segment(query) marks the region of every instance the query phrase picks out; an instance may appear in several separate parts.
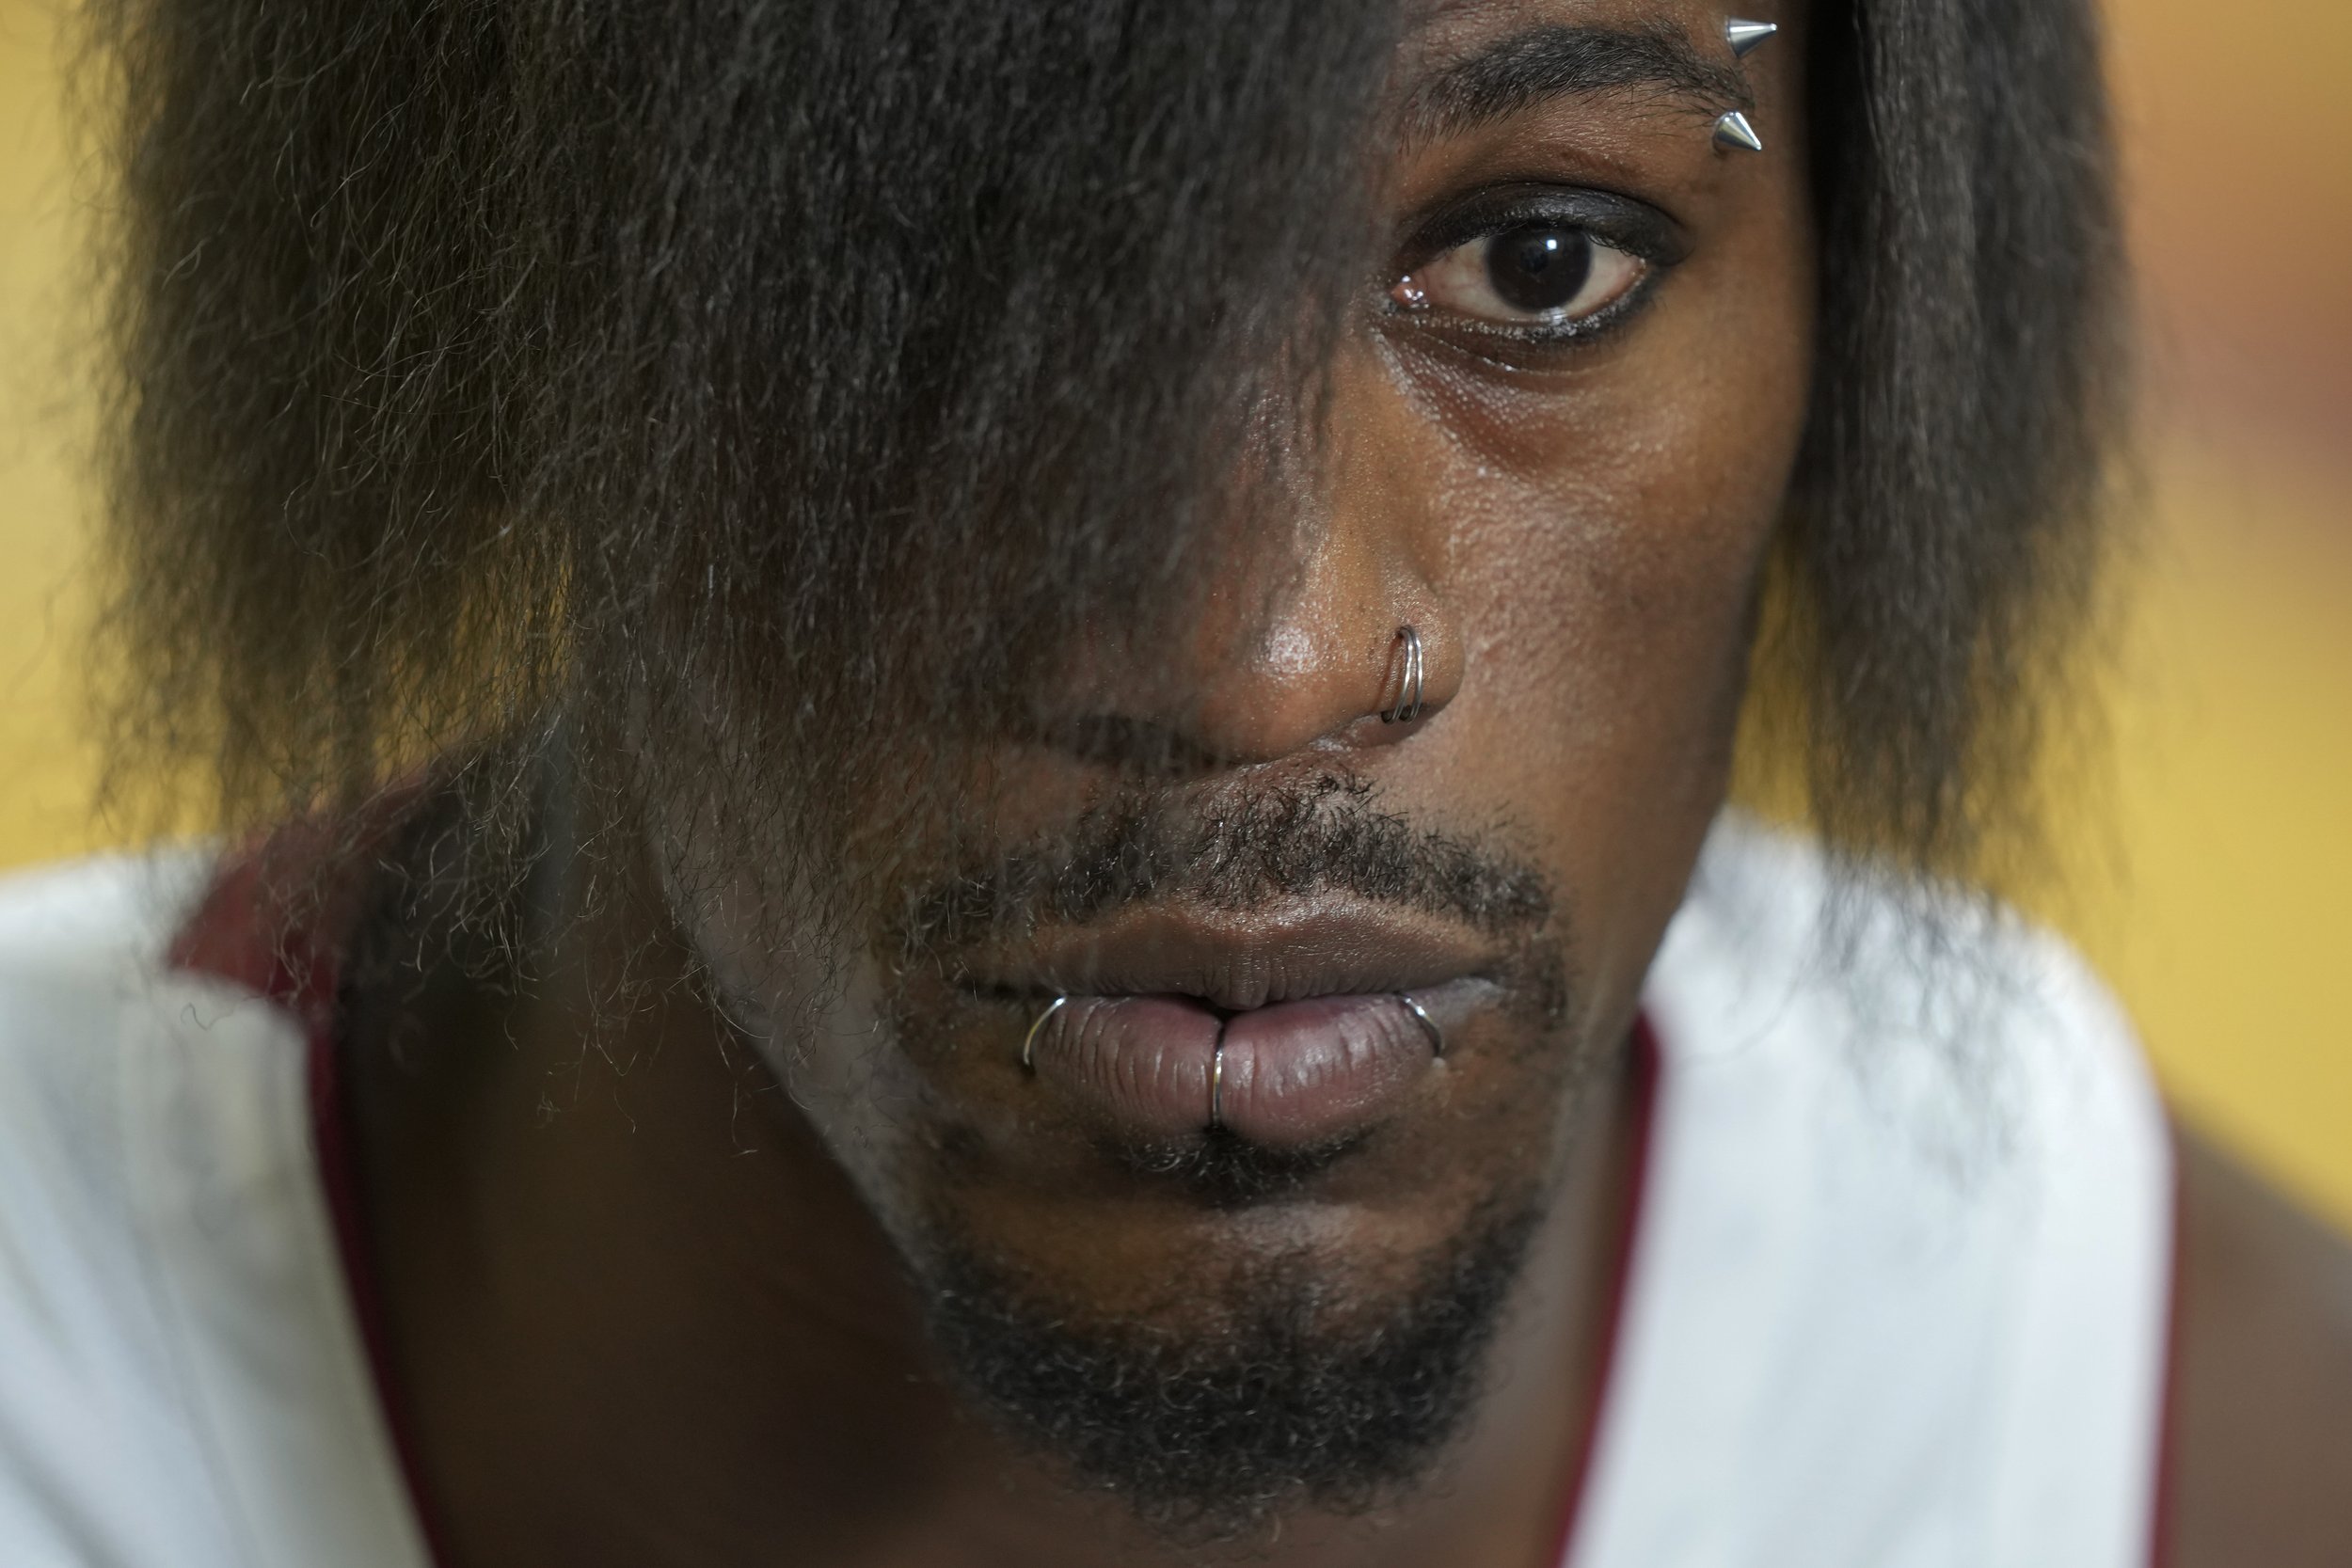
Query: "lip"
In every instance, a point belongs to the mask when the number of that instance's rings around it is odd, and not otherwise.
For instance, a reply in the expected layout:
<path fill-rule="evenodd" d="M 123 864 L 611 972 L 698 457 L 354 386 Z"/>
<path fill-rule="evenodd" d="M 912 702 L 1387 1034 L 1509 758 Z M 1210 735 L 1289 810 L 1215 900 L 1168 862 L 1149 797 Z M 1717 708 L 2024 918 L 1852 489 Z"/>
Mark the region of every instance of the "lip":
<path fill-rule="evenodd" d="M 1426 1032 L 1393 992 L 1315 996 L 1225 1016 L 1192 998 L 1161 995 L 1074 997 L 1037 1033 L 1033 1061 L 1037 1081 L 1086 1121 L 1125 1139 L 1154 1144 L 1196 1136 L 1214 1129 L 1263 1148 L 1294 1151 L 1338 1144 L 1391 1118 L 1416 1100 L 1443 1064 Z M 1475 1003 L 1486 981 L 1456 981 L 1415 996 L 1440 1022 Z"/>
<path fill-rule="evenodd" d="M 1311 908 L 1252 911 L 1238 917 L 1168 907 L 1131 909 L 1102 924 L 1043 931 L 1013 951 L 997 949 L 972 956 L 961 967 L 967 982 L 985 990 L 1039 995 L 1164 995 L 1193 998 L 1214 1008 L 1239 1013 L 1321 996 L 1383 993 L 1434 988 L 1492 967 L 1491 946 L 1457 926 L 1419 917 L 1387 907 L 1351 902 L 1322 902 Z"/>
<path fill-rule="evenodd" d="M 1489 999 L 1498 988 L 1478 972 L 1491 963 L 1490 949 L 1469 933 L 1376 906 L 1321 904 L 1317 908 L 1229 918 L 1168 908 L 1131 910 L 1100 926 L 1043 933 L 1018 953 L 993 952 L 963 966 L 967 983 L 1038 998 L 1066 997 L 1036 1031 L 1031 1059 L 1038 1085 L 1083 1121 L 1123 1139 L 1158 1144 L 1215 1129 L 1268 1149 L 1304 1149 L 1343 1142 L 1407 1110 L 1445 1070 L 1428 1033 L 1398 997 L 1408 990 L 1443 1029 Z"/>

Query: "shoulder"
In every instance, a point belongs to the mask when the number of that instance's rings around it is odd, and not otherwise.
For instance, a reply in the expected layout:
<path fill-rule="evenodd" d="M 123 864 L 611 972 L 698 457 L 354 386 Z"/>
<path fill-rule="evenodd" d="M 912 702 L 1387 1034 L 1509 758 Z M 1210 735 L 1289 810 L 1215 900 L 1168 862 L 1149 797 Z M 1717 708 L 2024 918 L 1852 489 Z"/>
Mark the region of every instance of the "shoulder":
<path fill-rule="evenodd" d="M 87 1560 L 178 1568 L 282 1567 L 327 1561 L 412 1568 L 425 1558 L 398 1475 L 344 1282 L 314 1147 L 308 1037 L 302 1020 L 246 973 L 277 949 L 241 931 L 214 856 L 199 851 L 87 862 L 0 880 L 0 1562 Z"/>
<path fill-rule="evenodd" d="M 164 974 L 161 958 L 172 919 L 201 875 L 201 863 L 136 857 L 106 857 L 0 876 L 0 1231 L 22 1250 L 27 1235 L 54 1228 L 60 1235 L 97 1236 L 122 1180 L 122 1064 L 128 1009 L 155 992 Z M 59 1210 L 76 1214 L 71 1228 L 55 1223 Z M 18 1298 L 36 1281 L 14 1280 L 10 1289 Z"/>
<path fill-rule="evenodd" d="M 1671 1313 L 1684 1360 L 1711 1337 L 1737 1349 L 1717 1365 L 1784 1367 L 1808 1397 L 1753 1416 L 1772 1442 L 1752 1464 L 1808 1469 L 1813 1491 L 1906 1511 L 1911 1521 L 1965 1521 L 1969 1561 L 2110 1563 L 2142 1561 L 2154 1497 L 2172 1253 L 2172 1152 L 2165 1112 L 2124 1012 L 2067 944 L 1987 899 L 1833 861 L 1813 844 L 1729 816 L 1711 837 L 1644 995 L 1661 1059 L 1650 1278 L 1679 1273 L 1648 1299 L 1655 1316 Z M 1857 1539 L 1845 1556 L 1789 1547 L 1772 1560 L 1886 1560 L 1886 1541 Z"/>
<path fill-rule="evenodd" d="M 206 863 L 199 857 L 103 857 L 0 875 L 0 1232 L 23 1248 L 26 1235 L 47 1228 L 94 1239 L 111 1228 L 100 1221 L 120 1204 L 125 1174 L 126 1053 L 135 1053 L 148 1034 L 133 1027 L 140 1012 L 165 1006 L 170 977 L 163 958 L 173 924 L 202 880 Z M 77 1216 L 71 1228 L 56 1223 L 60 1211 Z M 11 1283 L 20 1298 L 27 1282 Z"/>
<path fill-rule="evenodd" d="M 0 876 L 0 1561 L 216 1562 L 229 1560 L 229 1522 L 209 1475 L 182 1348 L 192 1328 L 163 1275 L 157 1239 L 172 1232 L 169 1210 L 187 1191 L 175 1179 L 182 1140 L 153 1135 L 173 1124 L 153 1113 L 178 1100 L 150 1069 L 170 1058 L 167 1036 L 181 1010 L 214 1000 L 200 985 L 175 985 L 163 960 L 172 927 L 206 874 L 205 857 L 107 857 Z"/>
<path fill-rule="evenodd" d="M 209 851 L 195 848 L 146 854 L 112 854 L 0 872 L 0 982 L 20 988 L 41 978 L 87 983 L 119 974 L 124 965 L 158 960 L 179 919 L 206 883 L 215 859 Z"/>
<path fill-rule="evenodd" d="M 1900 1212 L 1889 1224 L 1968 1231 L 1979 1238 L 1986 1265 L 2007 1277 L 2020 1321 L 2068 1344 L 2103 1340 L 2102 1355 L 2161 1351 L 2173 1224 L 2174 1157 L 2169 1119 L 2129 1017 L 2070 944 L 1988 897 L 1832 859 L 1810 841 L 1728 815 L 1709 841 L 1686 904 L 1661 949 L 1648 997 L 1667 1061 L 1690 1080 L 1725 1080 L 1724 1120 L 1777 1120 L 1784 1129 L 1776 1158 L 1818 1170 L 1817 1191 L 1843 1190 Z M 2131 1320 L 2130 1335 L 2092 1322 L 2091 1303 Z M 2111 1368 L 2120 1399 L 2140 1371 Z"/>
<path fill-rule="evenodd" d="M 1973 1227 L 2049 1323 L 2073 1315 L 2087 1279 L 2137 1312 L 2161 1307 L 2170 1246 L 2173 1149 L 2166 1110 L 2127 1014 L 2070 944 L 1986 895 L 1829 856 L 1814 841 L 1732 814 L 1716 826 L 1657 959 L 1645 997 L 1666 1062 L 1689 1082 L 1725 1082 L 1725 1119 L 1784 1123 L 1779 1152 L 1904 1210 L 1913 1222 Z"/>
<path fill-rule="evenodd" d="M 2256 1561 L 2285 1568 L 2352 1563 L 2352 1244 L 2203 1139 L 2183 1137 L 2180 1291 L 2171 1449 L 2173 1561 L 2179 1568 Z"/>
<path fill-rule="evenodd" d="M 1948 1064 L 1941 1089 L 1920 1097 L 1977 1131 L 1966 1146 L 2023 1151 L 2037 1221 L 2011 1233 L 2029 1238 L 2043 1302 L 2078 1304 L 2093 1295 L 2092 1259 L 2110 1284 L 2119 1278 L 2118 1238 L 2132 1235 L 2130 1279 L 2067 1338 L 2066 1366 L 2088 1362 L 2130 1314 L 2156 1336 L 2170 1323 L 2167 1471 L 2171 1563 L 2183 1568 L 2256 1560 L 2289 1567 L 2352 1562 L 2352 1243 L 2191 1131 L 2174 1132 L 2126 1016 L 2085 962 L 2061 940 L 1987 902 L 1839 868 L 1809 842 L 1730 816 L 1713 836 L 1661 958 L 1657 999 L 1708 1052 L 1739 1053 L 1768 1041 L 1787 1058 L 1841 1063 L 1835 1081 L 1859 1083 L 1903 1056 Z M 1868 1140 L 1873 1169 L 1899 1167 L 1916 1129 Z"/>
<path fill-rule="evenodd" d="M 1811 839 L 1728 812 L 1716 825 L 1658 958 L 1653 992 L 1716 1050 L 1733 1050 L 1765 1035 L 1802 1035 L 1808 1054 L 1838 1069 L 1878 1074 L 1940 1075 L 1939 1091 L 1965 1100 L 2000 1128 L 2004 1142 L 2044 1115 L 2121 1118 L 2161 1132 L 2162 1110 L 2128 1016 L 2071 944 L 1988 895 L 1865 863 L 1835 860 Z"/>

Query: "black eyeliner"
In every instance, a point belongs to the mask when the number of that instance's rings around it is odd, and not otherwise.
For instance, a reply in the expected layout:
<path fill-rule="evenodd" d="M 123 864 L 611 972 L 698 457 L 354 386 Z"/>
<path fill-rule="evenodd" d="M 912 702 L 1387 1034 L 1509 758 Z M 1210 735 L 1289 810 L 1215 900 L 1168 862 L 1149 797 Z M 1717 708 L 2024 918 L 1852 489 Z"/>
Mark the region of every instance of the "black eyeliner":
<path fill-rule="evenodd" d="M 1575 230 L 1647 263 L 1646 273 L 1618 298 L 1587 317 L 1548 324 L 1502 324 L 1419 311 L 1385 300 L 1380 312 L 1386 323 L 1405 323 L 1457 351 L 1512 369 L 1529 369 L 1498 356 L 1512 348 L 1537 351 L 1580 347 L 1613 333 L 1642 310 L 1666 274 L 1690 255 L 1692 245 L 1686 229 L 1647 201 L 1595 188 L 1522 182 L 1490 187 L 1445 204 L 1414 224 L 1391 266 L 1383 289 L 1457 246 L 1526 227 L 1549 226 Z"/>
<path fill-rule="evenodd" d="M 1549 224 L 1585 231 L 1613 246 L 1661 266 L 1673 266 L 1687 257 L 1692 244 L 1681 225 L 1650 204 L 1617 194 L 1586 187 L 1522 183 L 1491 187 L 1446 205 L 1413 225 L 1405 243 L 1396 248 L 1396 274 L 1406 273 L 1459 245 L 1520 227 Z"/>

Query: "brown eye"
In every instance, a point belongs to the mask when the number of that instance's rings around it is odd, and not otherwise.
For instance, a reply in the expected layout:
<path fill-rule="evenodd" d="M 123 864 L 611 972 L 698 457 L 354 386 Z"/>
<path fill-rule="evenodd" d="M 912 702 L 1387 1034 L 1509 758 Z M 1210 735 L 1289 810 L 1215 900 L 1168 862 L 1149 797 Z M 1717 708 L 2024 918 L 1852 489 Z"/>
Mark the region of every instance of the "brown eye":
<path fill-rule="evenodd" d="M 1586 230 L 1551 223 L 1534 223 L 1503 230 L 1454 246 L 1402 278 L 1391 288 L 1391 298 L 1400 307 L 1415 312 L 1443 312 L 1495 325 L 1567 325 L 1606 309 L 1640 281 L 1649 263 L 1594 237 Z"/>
<path fill-rule="evenodd" d="M 1486 242 L 1484 258 L 1488 284 L 1494 294 L 1515 309 L 1541 313 L 1561 309 L 1573 303 L 1593 270 L 1594 248 L 1588 237 L 1579 231 L 1551 227 L 1520 229 L 1497 235 Z"/>

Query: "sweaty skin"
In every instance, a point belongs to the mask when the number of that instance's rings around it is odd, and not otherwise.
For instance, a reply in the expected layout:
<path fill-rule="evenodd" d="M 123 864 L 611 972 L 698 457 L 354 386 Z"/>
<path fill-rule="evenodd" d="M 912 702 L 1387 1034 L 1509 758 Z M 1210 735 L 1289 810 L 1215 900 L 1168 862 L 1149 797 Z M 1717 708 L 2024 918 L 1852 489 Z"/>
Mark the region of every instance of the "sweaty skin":
<path fill-rule="evenodd" d="M 1138 1564 L 1213 1560 L 1144 1533 L 1116 1500 L 1071 1488 L 963 1407 L 934 1364 L 898 1252 L 942 1219 L 1081 1313 L 1186 1330 L 1200 1306 L 1165 1285 L 1236 1259 L 1309 1257 L 1341 1290 L 1377 1298 L 1502 1190 L 1533 1181 L 1550 1197 L 1493 1355 L 1486 1394 L 1435 1485 L 1360 1520 L 1302 1513 L 1245 1550 L 1264 1563 L 1534 1568 L 1552 1552 L 1595 1372 L 1630 1148 L 1627 1042 L 1643 977 L 1723 796 L 1762 563 L 1781 515 L 1806 402 L 1816 284 L 1804 127 L 1804 7 L 1756 5 L 1783 33 L 1745 64 L 1763 153 L 1719 150 L 1708 132 L 1726 103 L 1648 86 L 1558 95 L 1400 143 L 1380 185 L 1395 230 L 1488 189 L 1536 187 L 1613 193 L 1660 215 L 1678 255 L 1605 332 L 1540 353 L 1501 341 L 1422 295 L 1370 293 L 1333 369 L 1330 460 L 1311 549 L 1241 648 L 1232 638 L 1269 584 L 1245 579 L 1168 658 L 1178 682 L 1092 666 L 1049 704 L 1168 726 L 1223 774 L 1262 783 L 1340 773 L 1372 787 L 1382 809 L 1439 831 L 1499 833 L 1559 892 L 1571 992 L 1544 1050 L 1502 1009 L 1465 1019 L 1431 1081 L 1442 1101 L 1311 1177 L 1301 1201 L 1222 1207 L 1170 1199 L 1089 1148 L 1009 1067 L 1035 1003 L 953 1009 L 862 958 L 775 1093 L 776 1058 L 683 978 L 703 967 L 738 1022 L 779 1017 L 808 977 L 749 938 L 724 896 L 678 905 L 660 845 L 519 999 L 475 990 L 453 963 L 416 992 L 373 998 L 351 1029 L 357 1147 L 404 1412 L 437 1528 L 456 1564 Z M 1513 0 L 1444 6 L 1407 41 L 1404 82 L 1544 24 L 1676 27 L 1722 55 L 1720 8 L 1673 0 Z M 1111 765 L 1082 749 L 1012 736 L 971 758 L 1015 838 L 1063 825 L 1111 784 Z M 1427 714 L 1407 726 L 1377 721 L 1398 625 L 1425 641 Z M 627 957 L 660 999 L 583 1048 L 595 985 Z M 954 1019 L 971 1051 L 900 1049 L 884 1006 L 908 1000 Z M 1401 255 L 1398 267 L 1442 292 L 1463 269 Z M 1180 713 L 1153 705 L 1171 685 L 1199 700 Z"/>

